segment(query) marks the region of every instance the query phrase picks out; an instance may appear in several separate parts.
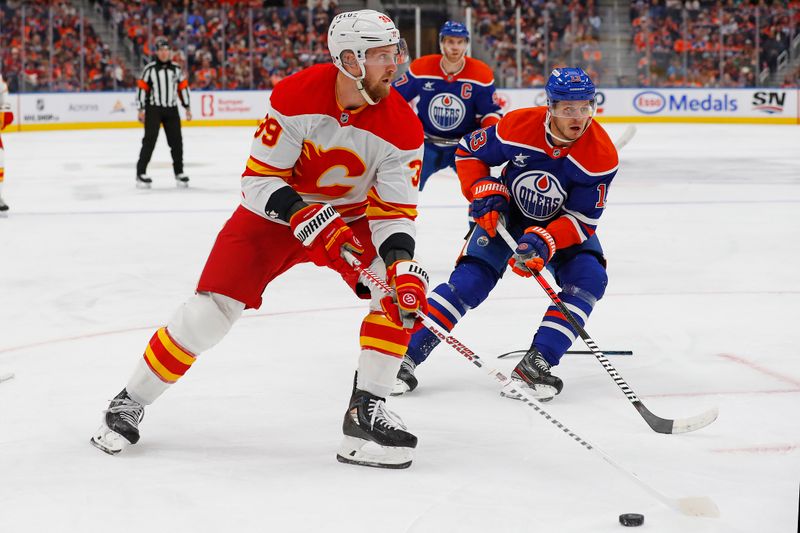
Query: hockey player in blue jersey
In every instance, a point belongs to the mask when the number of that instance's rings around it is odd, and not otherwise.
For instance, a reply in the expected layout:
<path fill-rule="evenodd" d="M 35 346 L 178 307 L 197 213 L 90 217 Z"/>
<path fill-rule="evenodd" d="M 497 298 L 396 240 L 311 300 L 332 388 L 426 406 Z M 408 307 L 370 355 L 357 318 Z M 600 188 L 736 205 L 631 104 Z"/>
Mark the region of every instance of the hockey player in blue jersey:
<path fill-rule="evenodd" d="M 407 72 L 392 84 L 408 102 L 418 97 L 417 112 L 422 123 L 425 135 L 425 148 L 419 186 L 421 191 L 431 175 L 441 169 L 451 166 L 455 171 L 455 153 L 459 140 L 465 135 L 477 129 L 495 124 L 501 118 L 501 109 L 496 95 L 492 70 L 484 62 L 465 56 L 470 34 L 465 25 L 458 22 L 448 21 L 441 28 L 439 36 L 441 54 L 426 55 L 412 62 Z"/>
<path fill-rule="evenodd" d="M 483 303 L 509 264 L 515 274 L 527 277 L 546 267 L 553 275 L 560 288 L 559 297 L 583 326 L 597 302 L 602 298 L 607 284 L 606 263 L 596 229 L 606 205 L 607 192 L 618 167 L 617 151 L 604 129 L 592 119 L 596 109 L 594 83 L 580 68 L 554 69 L 546 85 L 547 106 L 524 108 L 508 113 L 494 126 L 475 131 L 460 142 L 456 156 L 457 170 L 463 192 L 470 204 L 470 213 L 476 223 L 448 281 L 437 286 L 428 296 L 429 316 L 449 332 L 468 311 Z M 527 353 L 513 371 L 512 377 L 526 383 L 541 400 L 551 399 L 562 390 L 563 382 L 550 372 L 576 338 L 576 332 L 556 307 L 551 305 L 546 312 Z M 398 375 L 394 394 L 401 394 L 417 387 L 414 368 L 424 361 L 440 341 L 426 329 L 422 329 L 413 336 Z M 497 224 L 504 222 L 519 246 L 513 252 L 496 232 Z M 499 178 L 490 177 L 490 168 L 507 163 Z"/>

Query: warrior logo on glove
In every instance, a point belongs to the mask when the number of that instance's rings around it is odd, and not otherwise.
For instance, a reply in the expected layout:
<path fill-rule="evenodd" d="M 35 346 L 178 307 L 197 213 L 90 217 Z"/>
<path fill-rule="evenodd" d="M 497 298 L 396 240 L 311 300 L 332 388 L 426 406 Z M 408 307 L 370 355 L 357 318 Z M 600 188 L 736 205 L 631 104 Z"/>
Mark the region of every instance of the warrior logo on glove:
<path fill-rule="evenodd" d="M 395 297 L 387 296 L 381 300 L 381 305 L 388 319 L 397 325 L 413 332 L 421 328 L 422 324 L 417 313 L 427 314 L 428 310 L 426 295 L 429 281 L 428 273 L 414 260 L 397 260 L 387 270 L 387 280 L 395 291 Z"/>

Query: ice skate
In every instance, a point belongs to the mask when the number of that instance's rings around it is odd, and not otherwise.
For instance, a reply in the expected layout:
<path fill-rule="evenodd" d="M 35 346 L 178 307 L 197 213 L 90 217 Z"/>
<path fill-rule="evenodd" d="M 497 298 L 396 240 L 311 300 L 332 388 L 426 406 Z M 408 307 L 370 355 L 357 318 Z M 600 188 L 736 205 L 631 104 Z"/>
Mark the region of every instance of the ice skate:
<path fill-rule="evenodd" d="M 411 466 L 413 449 L 417 444 L 417 439 L 413 434 L 409 433 L 397 415 L 386 409 L 384 399 L 357 388 L 351 398 L 349 408 L 345 415 L 343 426 L 344 437 L 337 456 L 338 462 L 381 468 L 402 469 Z"/>
<path fill-rule="evenodd" d="M 137 174 L 136 179 L 136 187 L 140 189 L 150 189 L 152 185 L 152 179 L 148 176 L 144 174 Z"/>
<path fill-rule="evenodd" d="M 416 364 L 411 358 L 406 355 L 404 358 L 396 378 L 395 384 L 391 393 L 392 396 L 399 396 L 412 391 L 418 386 L 418 381 L 414 375 Z"/>
<path fill-rule="evenodd" d="M 535 348 L 531 348 L 513 370 L 511 377 L 515 381 L 514 385 L 523 385 L 528 387 L 534 397 L 543 402 L 552 400 L 554 396 L 560 393 L 563 387 L 563 383 L 561 379 L 551 374 L 550 369 L 550 365 L 539 352 Z M 517 394 L 503 392 L 500 395 L 510 398 L 519 399 Z"/>
<path fill-rule="evenodd" d="M 176 184 L 177 188 L 188 188 L 189 181 L 189 177 L 184 173 L 182 172 L 175 175 Z"/>
<path fill-rule="evenodd" d="M 121 452 L 129 445 L 136 444 L 140 437 L 138 427 L 144 416 L 144 406 L 129 397 L 126 389 L 123 389 L 111 402 L 105 414 L 103 422 L 93 436 L 90 441 L 94 446 L 111 455 L 115 455 Z"/>
<path fill-rule="evenodd" d="M 9 206 L 6 204 L 1 195 L 0 198 L 0 217 L 4 217 L 7 216 L 9 210 Z"/>

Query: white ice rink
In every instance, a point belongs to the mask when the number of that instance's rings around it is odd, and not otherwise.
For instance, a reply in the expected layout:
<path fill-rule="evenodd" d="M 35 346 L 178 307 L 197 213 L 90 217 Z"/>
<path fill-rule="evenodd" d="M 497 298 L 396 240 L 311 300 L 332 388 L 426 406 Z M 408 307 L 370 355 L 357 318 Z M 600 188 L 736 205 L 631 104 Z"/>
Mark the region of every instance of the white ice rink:
<path fill-rule="evenodd" d="M 414 464 L 403 472 L 342 465 L 334 460 L 358 351 L 358 330 L 365 308 L 332 273 L 303 264 L 268 287 L 261 310 L 249 311 L 218 346 L 204 354 L 188 375 L 146 411 L 140 443 L 118 457 L 107 456 L 88 444 L 109 400 L 122 388 L 151 335 L 191 293 L 217 232 L 239 201 L 239 177 L 249 150 L 252 128 L 184 128 L 189 190 L 175 189 L 163 133 L 150 166 L 154 189 L 135 190 L 134 169 L 142 133 L 137 129 L 6 134 L 6 199 L 13 211 L 0 222 L 0 375 L 13 372 L 16 378 L 0 383 L 0 532 L 544 532 L 620 532 L 619 513 L 644 513 L 646 532 L 795 533 L 800 475 L 800 351 L 795 337 L 800 321 L 800 221 L 800 126 L 642 125 L 624 152 L 599 231 L 609 262 L 610 287 L 586 327 L 602 349 L 635 351 L 635 356 L 609 358 L 654 414 L 684 418 L 718 405 L 719 420 L 696 434 L 663 435 L 652 432 L 592 355 L 566 356 L 556 373 L 566 382 L 564 392 L 544 409 L 658 490 L 672 497 L 709 496 L 720 506 L 721 518 L 688 518 L 669 509 L 520 402 L 501 399 L 494 381 L 447 347 L 441 345 L 418 371 L 420 389 L 388 403 L 420 438 Z M 471 312 L 453 333 L 477 353 L 507 371 L 517 362 L 496 355 L 527 347 L 548 301 L 536 282 L 508 275 L 483 306 Z M 436 285 L 448 277 L 466 228 L 464 203 L 452 172 L 436 174 L 421 199 L 417 255 Z M 606 128 L 617 138 L 625 125 L 611 124 Z"/>

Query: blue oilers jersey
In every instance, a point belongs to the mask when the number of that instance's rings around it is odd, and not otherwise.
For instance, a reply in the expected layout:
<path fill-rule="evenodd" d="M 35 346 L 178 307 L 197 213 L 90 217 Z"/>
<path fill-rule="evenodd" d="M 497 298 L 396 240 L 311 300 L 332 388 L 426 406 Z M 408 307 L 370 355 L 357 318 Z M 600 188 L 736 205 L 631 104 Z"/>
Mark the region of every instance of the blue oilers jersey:
<path fill-rule="evenodd" d="M 395 81 L 393 85 L 408 102 L 418 97 L 417 111 L 426 136 L 430 136 L 449 139 L 458 139 L 479 128 L 489 126 L 497 122 L 501 116 L 501 108 L 498 103 L 491 69 L 481 61 L 465 56 L 465 64 L 461 71 L 451 75 L 445 74 L 440 65 L 442 55 L 436 54 L 422 57 L 412 62 L 408 72 Z"/>
<path fill-rule="evenodd" d="M 581 137 L 569 146 L 561 147 L 552 144 L 544 128 L 547 107 L 518 109 L 506 115 L 494 126 L 478 130 L 462 140 L 456 153 L 456 164 L 463 191 L 468 200 L 472 201 L 470 188 L 477 179 L 490 175 L 489 168 L 507 163 L 501 177 L 511 194 L 511 218 L 515 225 L 545 227 L 555 240 L 558 250 L 585 242 L 594 234 L 606 205 L 608 190 L 618 168 L 618 157 L 616 149 L 602 126 L 593 120 Z"/>

